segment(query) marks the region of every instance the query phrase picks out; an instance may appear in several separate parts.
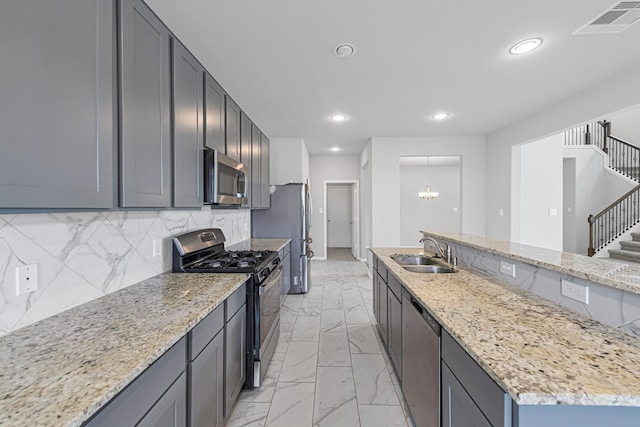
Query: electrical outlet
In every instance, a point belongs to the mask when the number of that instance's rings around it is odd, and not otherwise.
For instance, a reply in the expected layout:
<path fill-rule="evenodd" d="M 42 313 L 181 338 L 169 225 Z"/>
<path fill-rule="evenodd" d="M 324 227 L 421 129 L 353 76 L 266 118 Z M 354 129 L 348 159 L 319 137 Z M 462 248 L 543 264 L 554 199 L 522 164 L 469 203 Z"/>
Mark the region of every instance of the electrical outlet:
<path fill-rule="evenodd" d="M 154 240 L 153 241 L 153 259 L 162 255 L 162 239 L 156 239 Z"/>
<path fill-rule="evenodd" d="M 557 216 L 558 214 L 558 210 L 555 208 L 550 208 L 549 211 L 549 215 L 552 216 Z"/>
<path fill-rule="evenodd" d="M 581 302 L 585 304 L 589 304 L 589 286 L 579 284 L 563 279 L 561 282 L 561 291 L 562 295 L 575 300 Z"/>
<path fill-rule="evenodd" d="M 16 294 L 17 296 L 37 290 L 38 286 L 38 264 L 33 264 L 29 265 L 26 265 L 16 268 Z"/>
<path fill-rule="evenodd" d="M 515 278 L 515 264 L 504 262 L 506 261 L 500 261 L 500 272 Z"/>

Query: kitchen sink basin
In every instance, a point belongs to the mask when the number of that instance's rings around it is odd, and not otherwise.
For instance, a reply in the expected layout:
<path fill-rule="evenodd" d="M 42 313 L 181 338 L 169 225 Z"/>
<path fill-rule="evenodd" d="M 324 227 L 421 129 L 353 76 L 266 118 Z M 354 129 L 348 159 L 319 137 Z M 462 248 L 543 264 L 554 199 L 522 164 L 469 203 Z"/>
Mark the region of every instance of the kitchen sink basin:
<path fill-rule="evenodd" d="M 438 274 L 447 273 L 456 273 L 458 270 L 445 266 L 439 265 L 403 265 L 404 269 L 411 272 L 422 273 Z"/>
<path fill-rule="evenodd" d="M 405 255 L 400 254 L 396 255 L 389 256 L 395 261 L 402 266 L 409 266 L 432 265 L 437 265 L 438 263 L 430 257 L 425 256 L 421 255 Z"/>

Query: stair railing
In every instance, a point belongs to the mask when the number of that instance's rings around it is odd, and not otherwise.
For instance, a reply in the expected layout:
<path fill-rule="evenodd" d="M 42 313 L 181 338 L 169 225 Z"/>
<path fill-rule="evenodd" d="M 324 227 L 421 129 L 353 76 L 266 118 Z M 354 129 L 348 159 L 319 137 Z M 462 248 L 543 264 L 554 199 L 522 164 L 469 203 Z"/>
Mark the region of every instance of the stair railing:
<path fill-rule="evenodd" d="M 588 216 L 589 230 L 589 240 L 588 255 L 592 257 L 596 253 L 632 227 L 640 222 L 640 185 L 638 185 L 597 214 Z"/>
<path fill-rule="evenodd" d="M 609 135 L 607 139 L 609 144 L 608 150 L 610 167 L 628 177 L 636 181 L 640 181 L 640 148 L 626 142 L 618 138 Z"/>

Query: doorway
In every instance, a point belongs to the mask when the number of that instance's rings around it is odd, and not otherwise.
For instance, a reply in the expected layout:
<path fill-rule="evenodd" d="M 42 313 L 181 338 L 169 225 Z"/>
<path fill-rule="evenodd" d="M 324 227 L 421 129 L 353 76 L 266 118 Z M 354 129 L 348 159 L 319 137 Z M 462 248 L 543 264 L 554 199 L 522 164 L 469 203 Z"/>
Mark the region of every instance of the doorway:
<path fill-rule="evenodd" d="M 324 249 L 328 259 L 331 253 L 341 259 L 345 259 L 345 254 L 352 259 L 358 259 L 359 249 L 359 182 L 355 180 L 340 181 L 333 180 L 324 182 Z"/>

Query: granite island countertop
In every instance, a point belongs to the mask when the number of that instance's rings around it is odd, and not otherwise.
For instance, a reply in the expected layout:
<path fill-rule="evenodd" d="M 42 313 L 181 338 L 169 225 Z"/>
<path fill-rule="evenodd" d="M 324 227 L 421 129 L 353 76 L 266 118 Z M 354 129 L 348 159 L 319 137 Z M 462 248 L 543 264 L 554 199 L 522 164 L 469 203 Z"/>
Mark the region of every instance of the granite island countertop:
<path fill-rule="evenodd" d="M 469 234 L 450 232 L 437 232 L 421 230 L 420 233 L 439 239 L 443 239 L 458 244 L 544 268 L 622 290 L 640 294 L 640 267 L 632 263 L 606 258 L 599 258 L 548 249 L 512 242 L 503 241 Z"/>
<path fill-rule="evenodd" d="M 435 317 L 450 334 L 493 379 L 520 405 L 573 405 L 640 406 L 640 339 L 576 313 L 483 273 L 461 267 L 458 273 L 433 275 L 408 272 L 388 256 L 397 253 L 422 253 L 422 249 L 394 248 L 372 248 L 372 252 Z"/>
<path fill-rule="evenodd" d="M 198 274 L 164 273 L 0 337 L 0 425 L 21 426 L 80 426 L 186 334 L 247 280 L 247 274 Z"/>

